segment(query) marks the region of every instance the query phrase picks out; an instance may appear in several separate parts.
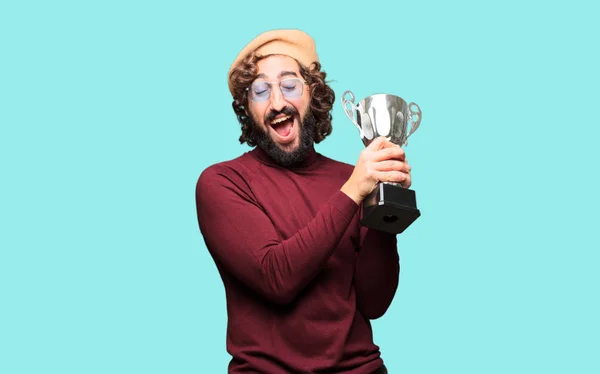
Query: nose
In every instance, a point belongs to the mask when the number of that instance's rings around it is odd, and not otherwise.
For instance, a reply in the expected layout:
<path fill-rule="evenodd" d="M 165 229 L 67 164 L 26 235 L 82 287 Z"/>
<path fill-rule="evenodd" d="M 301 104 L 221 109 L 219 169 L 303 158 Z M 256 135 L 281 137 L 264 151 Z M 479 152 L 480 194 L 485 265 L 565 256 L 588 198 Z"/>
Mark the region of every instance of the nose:
<path fill-rule="evenodd" d="M 272 90 L 270 97 L 271 105 L 272 109 L 276 111 L 280 111 L 287 105 L 286 101 L 281 92 L 280 88 L 278 86 L 274 86 Z"/>

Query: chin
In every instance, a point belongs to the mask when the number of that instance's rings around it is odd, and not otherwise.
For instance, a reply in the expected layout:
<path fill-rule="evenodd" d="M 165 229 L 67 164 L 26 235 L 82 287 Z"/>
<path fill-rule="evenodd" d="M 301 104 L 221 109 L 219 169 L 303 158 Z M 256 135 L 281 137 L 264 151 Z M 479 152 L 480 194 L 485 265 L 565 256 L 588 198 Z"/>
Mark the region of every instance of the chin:
<path fill-rule="evenodd" d="M 298 149 L 299 147 L 299 139 L 297 136 L 293 141 L 285 144 L 278 144 L 278 147 L 284 151 L 287 152 L 292 152 Z"/>

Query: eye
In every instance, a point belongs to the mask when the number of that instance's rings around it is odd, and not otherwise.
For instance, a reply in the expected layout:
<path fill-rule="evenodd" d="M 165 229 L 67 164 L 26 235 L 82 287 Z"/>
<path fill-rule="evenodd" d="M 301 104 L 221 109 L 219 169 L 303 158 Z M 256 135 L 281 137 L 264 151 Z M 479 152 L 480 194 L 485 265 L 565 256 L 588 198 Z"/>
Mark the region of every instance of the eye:
<path fill-rule="evenodd" d="M 269 90 L 269 84 L 268 84 L 264 82 L 259 82 L 252 84 L 252 91 L 253 93 L 258 95 L 263 94 Z"/>
<path fill-rule="evenodd" d="M 288 91 L 292 91 L 297 87 L 298 83 L 296 80 L 290 80 L 288 81 L 282 81 L 281 86 L 281 88 Z"/>

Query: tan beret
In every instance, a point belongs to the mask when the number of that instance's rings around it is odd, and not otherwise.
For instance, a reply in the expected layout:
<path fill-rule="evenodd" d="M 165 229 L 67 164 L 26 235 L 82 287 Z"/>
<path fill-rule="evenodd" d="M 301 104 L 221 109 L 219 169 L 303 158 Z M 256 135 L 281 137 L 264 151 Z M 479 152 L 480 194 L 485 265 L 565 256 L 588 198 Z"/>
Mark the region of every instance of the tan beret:
<path fill-rule="evenodd" d="M 306 33 L 300 30 L 294 29 L 282 29 L 280 30 L 270 30 L 259 35 L 247 44 L 238 55 L 230 67 L 228 77 L 233 69 L 249 54 L 253 52 L 262 56 L 266 56 L 275 54 L 286 55 L 295 59 L 303 65 L 308 67 L 314 62 L 319 62 L 314 40 Z M 228 80 L 229 89 L 233 96 L 232 83 L 229 77 Z"/>

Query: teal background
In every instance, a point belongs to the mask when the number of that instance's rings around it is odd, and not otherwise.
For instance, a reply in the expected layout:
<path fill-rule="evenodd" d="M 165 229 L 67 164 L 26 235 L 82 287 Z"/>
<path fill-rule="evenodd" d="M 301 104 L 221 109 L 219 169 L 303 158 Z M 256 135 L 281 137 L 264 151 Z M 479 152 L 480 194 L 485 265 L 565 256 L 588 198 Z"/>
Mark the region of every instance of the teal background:
<path fill-rule="evenodd" d="M 325 155 L 354 164 L 362 147 L 357 131 L 344 115 L 338 98 L 348 88 L 361 98 L 377 92 L 392 92 L 421 105 L 423 122 L 406 147 L 422 217 L 399 237 L 401 280 L 395 300 L 385 316 L 373 322 L 374 334 L 391 373 L 600 373 L 598 241 L 597 141 L 599 133 L 598 8 L 590 2 L 473 2 L 382 1 L 360 2 L 308 1 L 293 3 L 274 1 L 202 3 L 198 1 L 2 1 L 0 11 L 0 373 L 224 373 L 230 357 L 225 350 L 225 301 L 222 283 L 200 235 L 195 217 L 194 190 L 199 173 L 208 165 L 237 156 L 250 148 L 238 144 L 239 131 L 226 83 L 227 69 L 239 50 L 256 34 L 272 28 L 301 28 L 314 36 L 323 66 L 337 95 L 333 134 L 316 148 Z"/>

